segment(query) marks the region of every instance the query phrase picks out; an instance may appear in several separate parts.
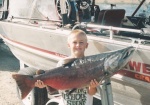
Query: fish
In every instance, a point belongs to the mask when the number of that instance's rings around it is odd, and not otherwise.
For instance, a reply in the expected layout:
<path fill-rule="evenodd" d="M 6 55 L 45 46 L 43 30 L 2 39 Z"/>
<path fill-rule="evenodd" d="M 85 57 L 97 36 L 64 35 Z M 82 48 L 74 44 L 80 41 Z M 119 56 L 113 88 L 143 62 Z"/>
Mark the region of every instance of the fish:
<path fill-rule="evenodd" d="M 21 92 L 21 98 L 24 99 L 35 86 L 35 82 L 38 80 L 40 80 L 44 82 L 44 84 L 54 89 L 59 90 L 68 90 L 80 88 L 88 86 L 91 80 L 96 79 L 97 81 L 101 81 L 106 79 L 109 78 L 120 70 L 130 61 L 135 50 L 135 48 L 131 46 L 125 48 L 114 51 L 105 52 L 100 54 L 92 55 L 81 58 L 72 58 L 64 59 L 68 62 L 62 65 L 63 66 L 58 67 L 48 70 L 46 70 L 44 74 L 41 74 L 37 76 L 25 75 L 20 74 L 16 73 L 17 74 L 12 74 L 13 79 L 15 80 Z"/>

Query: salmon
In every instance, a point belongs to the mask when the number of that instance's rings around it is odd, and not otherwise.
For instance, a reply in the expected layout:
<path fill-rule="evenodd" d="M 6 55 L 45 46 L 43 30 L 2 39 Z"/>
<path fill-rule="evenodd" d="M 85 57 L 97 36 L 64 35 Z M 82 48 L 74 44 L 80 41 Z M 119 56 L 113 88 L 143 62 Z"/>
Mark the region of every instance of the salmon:
<path fill-rule="evenodd" d="M 135 49 L 134 47 L 126 47 L 128 48 L 120 49 L 120 50 L 103 53 L 89 56 L 82 58 L 76 58 L 64 59 L 68 62 L 66 63 L 60 67 L 57 67 L 50 70 L 45 70 L 47 71 L 43 74 L 39 75 L 35 77 L 28 75 L 17 74 L 13 74 L 12 76 L 15 80 L 21 92 L 21 96 L 23 100 L 33 88 L 36 81 L 39 80 L 43 81 L 45 85 L 46 85 L 57 90 L 67 90 L 71 89 L 80 88 L 88 86 L 91 80 L 96 79 L 97 81 L 101 81 L 105 79 L 110 77 L 123 68 L 131 59 Z"/>

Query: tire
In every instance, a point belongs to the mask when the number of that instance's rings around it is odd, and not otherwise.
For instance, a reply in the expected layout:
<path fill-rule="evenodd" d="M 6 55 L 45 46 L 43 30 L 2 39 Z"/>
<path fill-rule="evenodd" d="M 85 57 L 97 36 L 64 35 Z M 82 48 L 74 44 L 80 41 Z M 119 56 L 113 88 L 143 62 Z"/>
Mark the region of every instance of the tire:
<path fill-rule="evenodd" d="M 21 99 L 21 96 L 20 91 L 17 85 L 16 88 L 18 97 L 20 100 L 22 104 L 23 105 L 45 105 L 48 100 L 48 96 L 46 88 L 41 89 L 37 87 L 36 87 L 33 89 L 31 91 L 24 99 Z M 33 77 L 36 73 L 37 69 L 32 68 L 29 67 L 21 69 L 18 73 L 20 74 L 29 75 L 33 75 Z"/>
<path fill-rule="evenodd" d="M 34 92 L 35 104 L 33 105 L 45 105 L 49 99 L 48 98 L 47 92 L 46 88 L 40 89 L 36 87 L 34 88 Z"/>

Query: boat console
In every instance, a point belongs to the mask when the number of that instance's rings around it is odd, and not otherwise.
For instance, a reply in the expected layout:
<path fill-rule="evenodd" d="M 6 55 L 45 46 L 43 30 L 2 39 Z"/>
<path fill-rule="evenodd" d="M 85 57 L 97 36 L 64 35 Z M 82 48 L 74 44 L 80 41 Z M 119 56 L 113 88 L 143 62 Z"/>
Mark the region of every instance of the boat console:
<path fill-rule="evenodd" d="M 97 23 L 102 25 L 111 26 L 121 27 L 122 21 L 125 15 L 125 10 L 123 9 L 110 9 L 108 10 L 104 10 L 100 11 L 98 18 L 98 19 Z"/>

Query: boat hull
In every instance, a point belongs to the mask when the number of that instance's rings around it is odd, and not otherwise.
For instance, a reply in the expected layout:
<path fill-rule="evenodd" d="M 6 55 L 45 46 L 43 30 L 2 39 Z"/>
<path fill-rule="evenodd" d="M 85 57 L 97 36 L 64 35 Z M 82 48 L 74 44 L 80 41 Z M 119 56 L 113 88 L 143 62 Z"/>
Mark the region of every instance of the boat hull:
<path fill-rule="evenodd" d="M 22 25 L 18 23 L 0 21 L 0 29 L 1 36 L 5 42 L 9 47 L 14 55 L 21 61 L 25 63 L 27 65 L 33 67 L 37 69 L 42 69 L 47 70 L 52 68 L 56 66 L 56 64 L 60 59 L 70 55 L 70 51 L 68 47 L 67 46 L 67 37 L 71 31 L 72 30 L 58 29 L 51 29 L 47 28 L 50 26 L 45 26 L 43 27 L 35 25 Z M 148 97 L 150 92 L 147 92 L 148 89 L 150 89 L 150 84 L 149 86 L 150 80 L 150 68 L 149 70 L 150 65 L 150 61 L 149 57 L 150 51 L 150 47 L 148 44 L 144 44 L 140 43 L 140 40 L 136 40 L 128 38 L 115 38 L 111 39 L 108 35 L 104 36 L 97 36 L 90 34 L 88 34 L 88 40 L 89 46 L 86 51 L 86 55 L 90 55 L 102 53 L 103 52 L 116 50 L 130 46 L 133 46 L 137 48 L 137 49 L 133 57 L 126 67 L 122 70 L 112 77 L 112 84 L 114 96 L 114 100 L 117 102 L 121 103 L 125 103 L 125 100 L 122 100 L 115 97 L 117 97 L 121 96 L 133 98 L 133 99 L 138 100 L 138 104 L 141 105 L 144 103 L 150 103 L 150 102 L 147 97 Z M 127 95 L 131 92 L 131 96 Z M 127 102 L 132 103 L 132 102 L 127 101 Z"/>

